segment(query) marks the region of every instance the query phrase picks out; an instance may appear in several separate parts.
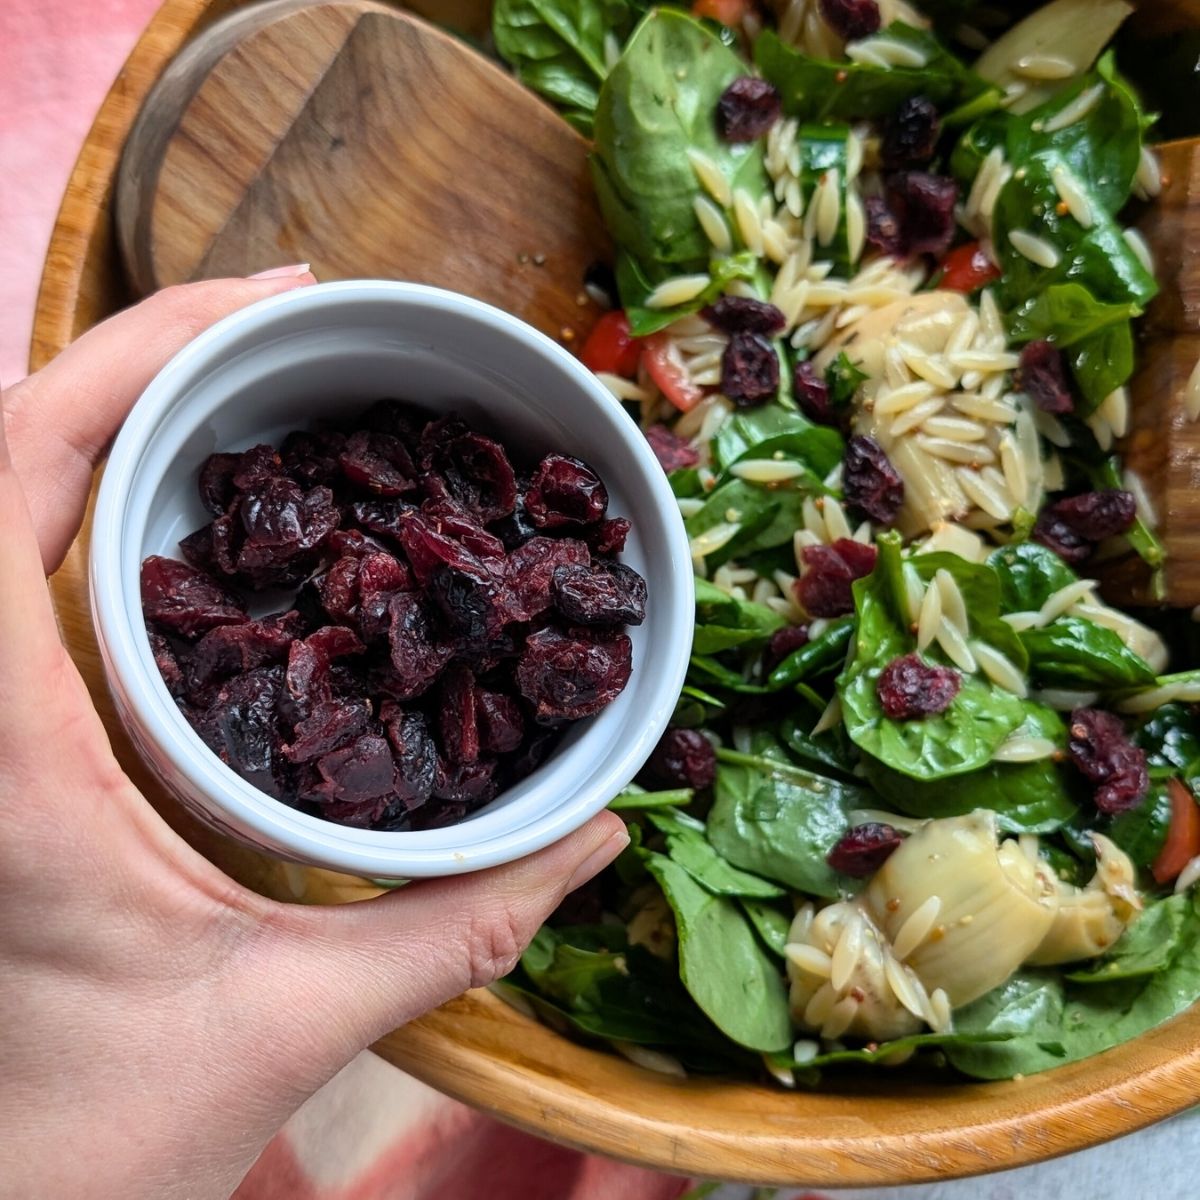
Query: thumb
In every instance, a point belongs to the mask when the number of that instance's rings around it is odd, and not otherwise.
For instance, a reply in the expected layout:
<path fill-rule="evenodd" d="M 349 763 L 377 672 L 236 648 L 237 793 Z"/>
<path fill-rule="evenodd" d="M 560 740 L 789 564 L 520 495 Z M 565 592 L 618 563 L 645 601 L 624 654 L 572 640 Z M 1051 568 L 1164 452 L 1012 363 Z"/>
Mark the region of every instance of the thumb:
<path fill-rule="evenodd" d="M 567 893 L 585 883 L 614 860 L 630 841 L 623 822 L 613 813 L 604 813 L 551 847 L 512 864 L 454 878 L 416 883 L 370 901 L 325 908 L 280 905 L 266 951 L 272 961 L 251 973 L 256 1003 L 265 1003 L 277 1028 L 283 1012 L 296 1027 L 282 1041 L 293 1044 L 287 1067 L 319 1073 L 316 1079 L 294 1081 L 302 1087 L 314 1086 L 382 1035 L 473 987 L 485 986 L 510 971 L 540 926 Z M 295 1054 L 295 1038 L 306 1052 Z"/>

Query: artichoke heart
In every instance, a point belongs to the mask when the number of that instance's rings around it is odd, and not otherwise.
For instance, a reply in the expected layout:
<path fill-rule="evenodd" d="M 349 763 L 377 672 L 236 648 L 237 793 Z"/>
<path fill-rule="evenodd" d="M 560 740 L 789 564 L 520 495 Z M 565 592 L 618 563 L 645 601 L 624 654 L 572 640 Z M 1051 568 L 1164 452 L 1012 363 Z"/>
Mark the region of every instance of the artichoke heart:
<path fill-rule="evenodd" d="M 1043 943 L 1055 920 L 1060 900 L 1058 882 L 1042 862 L 1025 854 L 1015 841 L 998 842 L 996 819 L 991 811 L 977 810 L 963 816 L 929 821 L 900 845 L 871 880 L 864 897 L 866 906 L 898 957 L 915 972 L 928 992 L 943 991 L 953 1008 L 964 1005 L 1003 983 Z"/>
<path fill-rule="evenodd" d="M 1091 881 L 1083 888 L 1059 882 L 1059 905 L 1053 922 L 1043 940 L 1025 961 L 1030 965 L 1051 966 L 1096 957 L 1109 949 L 1136 918 L 1143 906 L 1135 886 L 1135 870 L 1131 861 L 1109 838 L 1093 833 L 1092 840 L 1097 854 L 1097 869 Z"/>

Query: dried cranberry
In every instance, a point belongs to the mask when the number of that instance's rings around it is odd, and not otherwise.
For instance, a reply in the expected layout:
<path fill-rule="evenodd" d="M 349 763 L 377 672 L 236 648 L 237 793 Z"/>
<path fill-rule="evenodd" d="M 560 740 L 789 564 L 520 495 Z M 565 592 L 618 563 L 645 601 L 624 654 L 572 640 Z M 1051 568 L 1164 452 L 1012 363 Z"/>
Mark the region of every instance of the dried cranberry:
<path fill-rule="evenodd" d="M 721 368 L 721 392 L 738 407 L 751 407 L 763 404 L 777 395 L 780 381 L 780 368 L 778 355 L 769 341 L 760 334 L 741 332 L 732 335 L 722 355 Z"/>
<path fill-rule="evenodd" d="M 513 551 L 538 534 L 539 530 L 530 517 L 526 509 L 524 495 L 518 492 L 513 513 L 497 522 L 493 522 L 491 532 L 500 539 L 506 551 Z"/>
<path fill-rule="evenodd" d="M 903 839 L 899 832 L 890 825 L 878 822 L 868 822 L 852 828 L 838 841 L 829 853 L 826 860 L 830 867 L 836 871 L 857 878 L 865 878 L 875 873 L 899 846 Z"/>
<path fill-rule="evenodd" d="M 205 634 L 196 645 L 188 659 L 189 691 L 203 690 L 215 681 L 271 663 L 283 660 L 291 643 L 301 634 L 303 623 L 300 614 L 293 611 L 235 625 L 218 627 Z"/>
<path fill-rule="evenodd" d="M 171 695 L 178 699 L 185 693 L 184 673 L 177 656 L 169 640 L 164 636 L 147 626 L 147 633 L 155 663 Z"/>
<path fill-rule="evenodd" d="M 366 730 L 370 713 L 367 701 L 330 700 L 319 701 L 307 716 L 295 724 L 291 742 L 282 747 L 282 753 L 293 763 L 305 763 L 320 758 L 356 738 Z"/>
<path fill-rule="evenodd" d="M 415 486 L 416 469 L 404 444 L 397 438 L 388 434 L 361 430 L 349 435 L 338 460 L 342 471 L 350 483 L 380 496 L 393 497 L 412 490 Z"/>
<path fill-rule="evenodd" d="M 572 565 L 586 565 L 591 561 L 587 545 L 574 539 L 555 539 L 539 536 L 531 539 L 512 553 L 507 561 L 505 574 L 506 600 L 510 618 L 515 621 L 529 621 L 551 607 L 553 600 L 552 589 L 554 572 L 557 568 Z"/>
<path fill-rule="evenodd" d="M 928 254 L 939 256 L 948 249 L 956 230 L 955 208 L 958 198 L 958 185 L 952 178 L 919 171 L 897 172 L 888 178 L 886 186 L 888 205 L 901 226 L 905 253 L 911 255 Z"/>
<path fill-rule="evenodd" d="M 883 197 L 871 196 L 865 200 L 867 230 L 866 237 L 868 243 L 883 254 L 898 258 L 906 257 L 908 250 L 905 235 L 900 220 Z"/>
<path fill-rule="evenodd" d="M 431 796 L 436 778 L 438 766 L 438 753 L 424 716 L 419 713 L 405 712 L 394 705 L 385 705 L 380 716 L 392 748 L 395 771 L 394 785 L 396 794 L 406 810 L 412 810 L 424 804 Z"/>
<path fill-rule="evenodd" d="M 629 679 L 632 662 L 632 647 L 628 636 L 620 632 L 563 631 L 550 627 L 529 635 L 516 670 L 516 679 L 522 693 L 534 706 L 538 719 L 559 718 L 574 720 L 597 713 L 621 693 Z"/>
<path fill-rule="evenodd" d="M 476 694 L 476 711 L 481 749 L 491 753 L 500 754 L 512 752 L 521 746 L 525 735 L 525 723 L 518 703 L 514 698 L 500 693 L 480 689 Z"/>
<path fill-rule="evenodd" d="M 878 0 L 820 0 L 820 11 L 826 22 L 843 40 L 850 41 L 866 38 L 879 31 L 882 21 Z"/>
<path fill-rule="evenodd" d="M 280 452 L 284 472 L 303 486 L 309 488 L 320 485 L 333 486 L 341 474 L 339 457 L 345 447 L 347 437 L 340 432 L 330 431 L 315 433 L 297 431 L 287 435 L 282 444 Z"/>
<path fill-rule="evenodd" d="M 422 694 L 432 684 L 449 660 L 451 650 L 436 638 L 433 624 L 426 603 L 420 595 L 413 593 L 397 593 L 389 602 L 389 638 L 390 658 L 393 674 L 389 679 L 391 694 L 401 700 Z"/>
<path fill-rule="evenodd" d="M 340 514 L 334 505 L 332 492 L 328 488 L 318 487 L 306 492 L 292 480 L 277 476 L 244 493 L 240 514 L 248 547 L 278 549 L 290 554 L 312 549 L 319 545 L 340 523 Z"/>
<path fill-rule="evenodd" d="M 839 539 L 829 546 L 821 545 L 804 547 L 800 555 L 805 571 L 794 586 L 797 598 L 809 614 L 815 617 L 837 617 L 854 611 L 853 582 L 873 572 L 877 553 L 875 547 L 847 539 Z"/>
<path fill-rule="evenodd" d="M 777 306 L 751 297 L 733 296 L 723 296 L 703 310 L 701 314 L 711 325 L 726 333 L 747 332 L 769 335 L 775 335 L 783 331 L 786 325 L 786 317 Z"/>
<path fill-rule="evenodd" d="M 808 643 L 809 639 L 807 626 L 785 626 L 775 631 L 771 636 L 763 653 L 762 670 L 764 675 L 768 675 L 787 658 L 793 653 Z"/>
<path fill-rule="evenodd" d="M 517 494 L 515 474 L 503 448 L 492 439 L 476 433 L 465 433 L 451 441 L 435 462 L 445 479 L 450 495 L 485 524 L 509 515 L 513 512 Z"/>
<path fill-rule="evenodd" d="M 645 431 L 645 436 L 656 458 L 666 473 L 696 466 L 699 462 L 699 454 L 688 442 L 674 434 L 666 425 L 653 425 Z"/>
<path fill-rule="evenodd" d="M 481 757 L 470 763 L 449 763 L 439 760 L 432 794 L 438 799 L 461 804 L 465 806 L 453 815 L 457 820 L 468 811 L 494 798 L 499 788 L 495 776 L 497 764 L 495 759 Z"/>
<path fill-rule="evenodd" d="M 368 733 L 360 735 L 353 743 L 324 755 L 316 762 L 322 781 L 314 790 L 324 801 L 327 814 L 341 823 L 368 826 L 382 815 L 394 790 L 395 768 L 389 743 L 381 736 Z"/>
<path fill-rule="evenodd" d="M 505 559 L 505 547 L 500 538 L 482 528 L 471 515 L 456 502 L 451 500 L 426 500 L 421 507 L 421 513 L 437 532 L 458 540 L 464 548 L 482 560 L 490 559 L 499 562 Z"/>
<path fill-rule="evenodd" d="M 1136 518 L 1136 501 L 1131 493 L 1114 489 L 1080 494 L 1059 500 L 1044 507 L 1038 517 L 1032 536 L 1034 540 L 1053 550 L 1068 563 L 1078 566 L 1089 558 L 1097 543 L 1105 538 L 1127 532 Z"/>
<path fill-rule="evenodd" d="M 486 571 L 465 569 L 441 564 L 430 577 L 427 586 L 429 596 L 440 616 L 443 625 L 450 635 L 471 644 L 480 644 L 498 636 L 509 615 L 496 578 Z"/>
<path fill-rule="evenodd" d="M 204 713 L 197 726 L 198 731 L 213 751 L 243 778 L 269 795 L 280 799 L 289 793 L 288 766 L 281 753 L 283 744 L 277 708 L 282 682 L 282 668 L 264 667 L 233 677 L 222 687 L 215 701 Z"/>
<path fill-rule="evenodd" d="M 913 96 L 901 102 L 886 123 L 881 150 L 884 167 L 890 169 L 919 166 L 929 162 L 935 152 L 941 126 L 937 108 L 926 96 Z"/>
<path fill-rule="evenodd" d="M 830 401 L 829 388 L 825 379 L 817 372 L 813 363 L 809 359 L 796 363 L 793 372 L 793 388 L 796 399 L 801 409 L 809 419 L 819 424 L 836 426 L 841 422 Z"/>
<path fill-rule="evenodd" d="M 427 421 L 427 416 L 413 406 L 394 399 L 383 399 L 372 404 L 361 417 L 360 424 L 365 428 L 374 432 L 385 433 L 397 438 L 407 445 L 412 445 L 417 441 Z"/>
<path fill-rule="evenodd" d="M 452 665 L 443 675 L 439 684 L 438 705 L 438 723 L 443 754 L 448 761 L 454 763 L 474 762 L 478 757 L 480 748 L 477 717 L 475 676 L 463 665 Z"/>
<path fill-rule="evenodd" d="M 535 471 L 525 494 L 525 505 L 531 521 L 540 528 L 557 528 L 567 525 L 589 525 L 601 521 L 606 513 L 608 502 L 607 490 L 595 472 L 581 460 L 563 454 L 549 454 L 542 459 Z"/>
<path fill-rule="evenodd" d="M 1096 786 L 1094 801 L 1097 809 L 1106 814 L 1114 814 L 1130 810 L 1142 803 L 1148 791 L 1149 783 L 1146 752 L 1130 740 L 1119 717 L 1107 711 L 1080 707 L 1070 714 L 1068 749 L 1072 761 L 1088 781 Z"/>
<path fill-rule="evenodd" d="M 207 575 L 188 564 L 158 556 L 150 556 L 143 563 L 141 569 L 141 590 L 144 615 L 147 620 L 162 631 L 187 638 L 195 638 L 217 627 L 244 623 L 250 620 L 241 602 Z"/>
<path fill-rule="evenodd" d="M 601 557 L 614 555 L 623 552 L 628 535 L 631 530 L 631 522 L 625 517 L 608 518 L 599 525 L 588 528 L 583 535 L 586 544 L 593 554 Z"/>
<path fill-rule="evenodd" d="M 782 101 L 779 91 L 765 80 L 750 76 L 743 76 L 732 81 L 723 92 L 717 103 L 717 126 L 722 137 L 728 142 L 750 142 L 767 133 L 781 115 Z"/>
<path fill-rule="evenodd" d="M 698 731 L 689 729 L 667 729 L 648 759 L 646 766 L 647 775 L 657 785 L 673 788 L 679 787 L 701 789 L 709 787 L 715 778 L 716 756 L 712 743 Z"/>
<path fill-rule="evenodd" d="M 1032 399 L 1039 409 L 1045 412 L 1059 415 L 1074 412 L 1074 401 L 1067 376 L 1064 354 L 1048 341 L 1038 340 L 1027 344 L 1020 353 L 1018 369 L 1014 385 Z"/>
<path fill-rule="evenodd" d="M 878 676 L 876 691 L 885 715 L 892 720 L 906 720 L 940 714 L 950 706 L 961 688 L 961 675 L 952 668 L 925 663 L 916 652 L 892 660 Z"/>
<path fill-rule="evenodd" d="M 404 549 L 417 581 L 421 585 L 427 585 L 439 568 L 446 566 L 473 576 L 486 577 L 490 574 L 482 561 L 451 536 L 442 532 L 422 513 L 413 508 L 400 513 L 397 519 L 397 537 Z"/>
<path fill-rule="evenodd" d="M 861 519 L 866 518 L 884 526 L 891 526 L 895 521 L 903 505 L 905 492 L 903 480 L 878 442 L 868 436 L 854 436 L 848 440 L 843 462 L 843 486 L 846 503 L 853 513 Z"/>
<path fill-rule="evenodd" d="M 236 494 L 233 476 L 241 455 L 231 453 L 217 453 L 209 456 L 201 467 L 198 479 L 199 494 L 204 507 L 214 516 L 223 515 Z"/>
<path fill-rule="evenodd" d="M 557 608 L 570 623 L 588 625 L 640 625 L 644 619 L 647 590 L 645 581 L 640 574 L 624 564 L 613 562 L 602 562 L 590 567 L 571 565 L 555 568 L 552 579 L 552 590 Z"/>

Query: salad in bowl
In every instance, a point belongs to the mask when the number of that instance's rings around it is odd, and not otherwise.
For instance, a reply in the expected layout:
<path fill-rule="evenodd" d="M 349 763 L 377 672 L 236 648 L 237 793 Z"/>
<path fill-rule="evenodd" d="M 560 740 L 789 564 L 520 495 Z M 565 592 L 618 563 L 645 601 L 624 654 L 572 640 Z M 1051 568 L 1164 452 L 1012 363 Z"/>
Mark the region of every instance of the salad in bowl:
<path fill-rule="evenodd" d="M 1153 253 L 1136 224 L 1164 187 L 1150 113 L 1120 66 L 1124 0 L 1057 0 L 1019 19 L 967 0 L 782 0 L 769 4 L 700 0 L 695 9 L 622 0 L 572 5 L 501 0 L 494 8 L 495 47 L 516 73 L 593 141 L 592 177 L 617 255 L 588 285 L 611 304 L 580 353 L 639 423 L 667 474 L 688 532 L 697 582 L 693 655 L 673 721 L 636 784 L 612 802 L 630 824 L 631 846 L 611 869 L 560 908 L 501 987 L 551 1025 L 667 1073 L 732 1073 L 812 1085 L 826 1068 L 925 1062 L 952 1077 L 1013 1078 L 1083 1058 L 1136 1036 L 1200 1000 L 1200 719 L 1200 663 L 1190 611 L 1167 608 L 1158 522 L 1144 482 L 1121 462 L 1139 359 L 1138 322 L 1158 291 Z M 1098 581 L 1131 558 L 1142 562 L 1148 605 L 1116 604 Z M 1200 370 L 1178 397 L 1190 417 L 1200 414 Z"/>

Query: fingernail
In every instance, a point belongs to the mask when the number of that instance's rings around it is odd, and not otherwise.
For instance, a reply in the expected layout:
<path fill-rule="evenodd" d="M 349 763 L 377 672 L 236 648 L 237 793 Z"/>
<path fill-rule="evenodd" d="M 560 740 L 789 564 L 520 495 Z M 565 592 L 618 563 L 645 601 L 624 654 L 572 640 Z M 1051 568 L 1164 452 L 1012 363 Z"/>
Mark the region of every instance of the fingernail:
<path fill-rule="evenodd" d="M 616 857 L 628 846 L 630 839 L 628 833 L 623 829 L 612 835 L 577 866 L 568 883 L 567 890 L 571 891 L 581 886 L 613 862 Z"/>
<path fill-rule="evenodd" d="M 310 263 L 303 263 L 278 267 L 262 271 L 248 276 L 249 279 L 258 280 L 268 280 L 272 279 L 297 277 L 308 273 L 310 269 Z"/>

